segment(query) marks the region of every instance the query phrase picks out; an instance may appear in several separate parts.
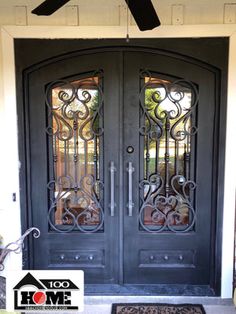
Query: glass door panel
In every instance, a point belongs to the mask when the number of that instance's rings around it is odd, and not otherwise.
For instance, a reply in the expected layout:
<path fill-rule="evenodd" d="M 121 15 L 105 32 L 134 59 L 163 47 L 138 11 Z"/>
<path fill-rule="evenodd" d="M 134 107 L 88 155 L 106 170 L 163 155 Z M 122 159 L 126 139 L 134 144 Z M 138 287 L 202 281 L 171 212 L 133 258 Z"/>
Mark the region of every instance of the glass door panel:
<path fill-rule="evenodd" d="M 190 170 L 190 163 L 195 161 L 192 153 L 191 147 L 194 143 L 193 138 L 197 131 L 197 127 L 195 125 L 196 109 L 198 101 L 198 93 L 197 89 L 193 83 L 183 80 L 172 81 L 158 78 L 158 74 L 143 72 L 141 74 L 143 84 L 140 94 L 140 154 L 143 159 L 141 173 L 143 173 L 143 178 L 140 183 L 141 195 L 140 222 L 141 228 L 149 232 L 159 232 L 164 231 L 185 232 L 193 229 L 195 220 L 195 211 L 193 207 L 193 192 L 196 186 L 194 179 L 194 174 Z"/>
<path fill-rule="evenodd" d="M 102 80 L 102 73 L 96 73 L 91 77 L 87 77 L 71 82 L 54 82 L 48 86 L 46 93 L 46 101 L 48 108 L 49 123 L 47 131 L 52 147 L 49 151 L 53 153 L 53 176 L 48 184 L 51 198 L 51 203 L 49 211 L 49 223 L 52 229 L 57 231 L 68 232 L 75 230 L 83 232 L 95 232 L 103 229 L 104 214 L 103 207 L 103 175 L 101 170 L 103 151 L 103 103 Z"/>

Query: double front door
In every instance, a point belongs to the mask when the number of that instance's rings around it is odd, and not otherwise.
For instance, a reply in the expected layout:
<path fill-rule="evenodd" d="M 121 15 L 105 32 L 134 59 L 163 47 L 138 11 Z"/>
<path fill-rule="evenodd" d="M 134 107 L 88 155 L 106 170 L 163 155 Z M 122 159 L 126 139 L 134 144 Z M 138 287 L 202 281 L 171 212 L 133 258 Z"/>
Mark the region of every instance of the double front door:
<path fill-rule="evenodd" d="M 28 158 L 30 164 L 28 177 L 30 189 L 30 217 L 32 224 L 40 229 L 41 237 L 33 241 L 31 267 L 35 269 L 81 269 L 85 271 L 85 282 L 96 284 L 181 284 L 208 285 L 210 281 L 212 261 L 212 227 L 214 223 L 212 219 L 213 144 L 215 116 L 215 75 L 208 68 L 190 59 L 162 52 L 155 53 L 144 49 L 108 49 L 72 55 L 68 58 L 60 58 L 55 62 L 48 62 L 28 73 L 26 116 L 29 141 Z"/>

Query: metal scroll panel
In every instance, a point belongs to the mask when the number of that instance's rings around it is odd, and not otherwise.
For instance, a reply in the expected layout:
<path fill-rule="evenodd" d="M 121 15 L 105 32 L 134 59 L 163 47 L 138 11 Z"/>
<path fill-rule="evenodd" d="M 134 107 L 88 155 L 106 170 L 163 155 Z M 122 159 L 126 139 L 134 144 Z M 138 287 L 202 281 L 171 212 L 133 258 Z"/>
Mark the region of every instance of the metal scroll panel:
<path fill-rule="evenodd" d="M 153 233 L 164 232 L 186 232 L 194 229 L 196 217 L 196 212 L 194 206 L 194 191 L 196 187 L 194 180 L 193 166 L 194 136 L 197 132 L 196 121 L 196 109 L 198 102 L 198 91 L 196 87 L 192 82 L 180 79 L 173 82 L 167 80 L 156 78 L 147 71 L 141 71 L 141 80 L 144 82 L 140 92 L 140 136 L 141 150 L 140 155 L 142 160 L 140 172 L 141 176 L 140 187 L 141 204 L 140 208 L 139 217 L 140 226 L 142 230 Z"/>
<path fill-rule="evenodd" d="M 103 230 L 104 217 L 103 204 L 103 121 L 103 102 L 102 79 L 102 73 L 96 72 L 90 77 L 84 78 L 71 82 L 62 80 L 51 83 L 47 88 L 46 93 L 46 101 L 49 117 L 47 131 L 49 141 L 49 152 L 53 165 L 53 170 L 50 175 L 51 177 L 48 186 L 50 197 L 50 206 L 48 214 L 48 221 L 51 229 L 60 232 L 64 232 L 79 231 L 85 233 L 97 232 Z"/>

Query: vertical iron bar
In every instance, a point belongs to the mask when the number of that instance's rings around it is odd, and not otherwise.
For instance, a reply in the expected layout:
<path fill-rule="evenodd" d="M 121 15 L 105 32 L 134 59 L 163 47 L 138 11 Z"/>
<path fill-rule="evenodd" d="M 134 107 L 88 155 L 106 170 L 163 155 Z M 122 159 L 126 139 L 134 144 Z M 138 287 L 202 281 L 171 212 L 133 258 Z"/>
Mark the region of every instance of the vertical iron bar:
<path fill-rule="evenodd" d="M 81 176 L 81 171 L 82 161 L 82 157 L 80 157 L 80 141 L 81 139 L 79 135 L 79 131 L 80 125 L 79 127 L 79 123 L 78 121 L 78 126 L 77 141 L 77 153 L 78 157 L 77 168 L 77 172 L 79 180 L 80 180 Z"/>
<path fill-rule="evenodd" d="M 85 174 L 83 175 L 87 175 L 87 162 L 88 164 L 87 155 L 87 149 L 88 147 L 86 139 L 84 142 L 84 166 Z"/>
<path fill-rule="evenodd" d="M 178 175 L 179 173 L 179 141 L 175 141 L 175 175 Z"/>
<path fill-rule="evenodd" d="M 150 173 L 149 168 L 150 159 L 149 146 L 149 137 L 147 134 L 146 139 L 146 178 L 148 181 Z"/>
<path fill-rule="evenodd" d="M 61 141 L 57 140 L 56 135 L 53 135 L 53 140 L 52 138 L 53 146 L 53 164 L 54 162 L 53 169 L 54 169 L 53 178 L 51 178 L 55 181 L 54 188 L 54 189 L 50 191 L 50 198 L 54 199 L 56 198 L 56 194 L 58 189 L 57 185 L 58 175 L 57 166 L 58 168 L 58 158 L 57 151 L 58 153 L 60 158 L 60 142 Z M 55 222 L 55 213 L 53 216 L 54 224 Z"/>
<path fill-rule="evenodd" d="M 155 148 L 156 152 L 155 161 L 155 174 L 158 174 L 159 166 L 159 146 L 160 142 L 158 138 L 157 137 Z"/>
<path fill-rule="evenodd" d="M 93 158 L 94 164 L 94 174 L 95 180 L 98 180 L 98 169 L 97 165 L 98 161 L 97 154 L 97 137 L 95 134 L 94 139 L 94 154 Z"/>
<path fill-rule="evenodd" d="M 189 147 L 189 135 L 187 135 L 187 144 L 185 144 L 185 149 L 184 160 L 185 176 L 186 180 L 189 180 L 190 174 L 190 155 L 188 145 Z"/>
<path fill-rule="evenodd" d="M 76 118 L 76 120 L 74 120 L 73 132 L 74 138 L 74 170 L 75 177 L 74 179 L 75 185 L 77 188 L 78 182 L 77 184 L 78 178 L 78 174 L 77 165 L 78 159 L 77 142 L 78 125 L 77 115 Z"/>
<path fill-rule="evenodd" d="M 59 144 L 57 148 L 57 142 L 56 137 L 57 136 L 53 135 L 53 157 L 54 167 L 53 180 L 56 180 L 57 178 L 57 167 L 58 157 L 57 152 L 59 149 Z"/>
<path fill-rule="evenodd" d="M 64 176 L 67 176 L 67 168 L 68 170 L 67 165 L 67 141 L 64 141 Z"/>
<path fill-rule="evenodd" d="M 97 180 L 100 180 L 101 177 L 103 182 L 103 177 L 102 172 L 103 174 L 101 167 L 102 169 L 102 164 L 104 163 L 100 162 L 103 160 L 103 141 L 101 140 L 104 140 L 100 137 L 101 138 L 97 138 Z"/>
<path fill-rule="evenodd" d="M 170 157 L 169 153 L 169 149 L 170 131 L 170 123 L 168 115 L 166 118 L 165 125 L 165 137 L 166 135 L 165 142 L 165 196 L 168 197 L 169 195 L 170 188 L 169 185 L 169 157 Z"/>

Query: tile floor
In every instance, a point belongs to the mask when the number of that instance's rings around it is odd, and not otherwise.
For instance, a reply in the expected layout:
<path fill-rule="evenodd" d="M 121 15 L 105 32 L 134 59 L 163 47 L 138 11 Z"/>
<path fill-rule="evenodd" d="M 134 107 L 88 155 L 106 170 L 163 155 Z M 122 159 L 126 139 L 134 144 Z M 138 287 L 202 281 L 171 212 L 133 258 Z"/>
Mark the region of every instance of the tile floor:
<path fill-rule="evenodd" d="M 134 297 L 136 296 L 129 297 L 125 296 L 90 296 L 91 297 L 85 296 L 85 306 L 83 314 L 111 314 L 111 303 L 139 303 L 143 302 L 148 303 L 198 303 L 203 305 L 207 314 L 236 314 L 236 310 L 231 299 L 225 299 L 210 297 L 159 297 L 153 296 L 149 297 L 145 296 Z M 0 314 L 8 314 L 10 313 L 3 310 L 0 310 Z"/>
<path fill-rule="evenodd" d="M 235 314 L 236 312 L 235 307 L 232 305 L 222 305 L 224 306 L 216 305 L 209 305 L 205 306 L 204 304 L 204 306 L 206 313 L 207 314 Z M 103 304 L 105 305 L 85 305 L 84 314 L 111 314 L 111 305 L 107 304 Z"/>

